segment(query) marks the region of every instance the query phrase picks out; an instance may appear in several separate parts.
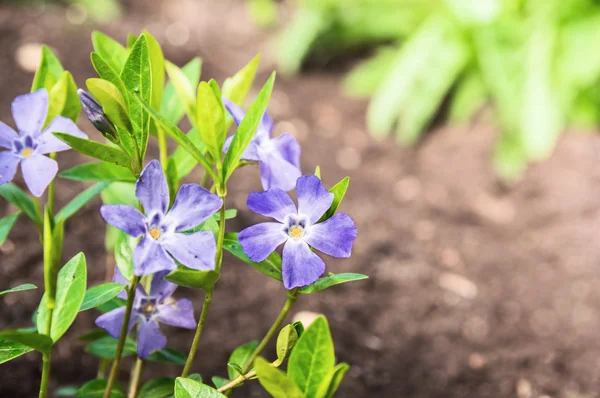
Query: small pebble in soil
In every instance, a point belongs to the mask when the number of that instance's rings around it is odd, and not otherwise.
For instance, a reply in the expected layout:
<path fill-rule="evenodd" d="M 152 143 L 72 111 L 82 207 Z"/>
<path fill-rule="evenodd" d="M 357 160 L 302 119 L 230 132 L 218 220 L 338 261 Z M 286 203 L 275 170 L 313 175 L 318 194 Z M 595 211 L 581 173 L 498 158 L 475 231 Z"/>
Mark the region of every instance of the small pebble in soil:
<path fill-rule="evenodd" d="M 538 309 L 534 311 L 534 312 L 530 320 L 530 326 L 534 333 L 539 336 L 545 337 L 553 335 L 556 331 L 558 327 L 558 321 L 556 316 L 553 311 L 546 309 Z"/>
<path fill-rule="evenodd" d="M 464 337 L 468 340 L 472 342 L 482 342 L 488 336 L 489 332 L 489 326 L 485 319 L 481 317 L 477 316 L 473 316 L 465 322 L 462 329 L 462 333 Z"/>
<path fill-rule="evenodd" d="M 459 266 L 462 262 L 460 254 L 457 249 L 450 247 L 442 249 L 439 257 L 441 265 L 442 265 L 448 268 L 455 268 Z"/>
<path fill-rule="evenodd" d="M 516 389 L 517 397 L 520 398 L 528 398 L 532 397 L 533 391 L 533 389 L 531 383 L 527 380 L 522 378 L 517 381 L 516 385 Z"/>
<path fill-rule="evenodd" d="M 470 355 L 468 361 L 469 367 L 474 370 L 479 370 L 483 368 L 486 364 L 487 363 L 487 359 L 481 354 L 476 352 L 471 354 Z"/>
<path fill-rule="evenodd" d="M 15 53 L 15 58 L 16 62 L 20 68 L 27 72 L 34 73 L 40 61 L 42 45 L 39 43 L 27 43 L 18 47 Z"/>
<path fill-rule="evenodd" d="M 359 152 L 355 149 L 351 147 L 346 147 L 339 149 L 336 155 L 336 161 L 339 167 L 345 170 L 354 170 L 359 168 L 361 164 L 361 157 Z"/>
<path fill-rule="evenodd" d="M 188 27 L 184 24 L 180 22 L 174 22 L 168 26 L 165 32 L 166 38 L 169 43 L 174 46 L 179 47 L 184 46 L 189 40 L 190 36 L 190 32 Z"/>
<path fill-rule="evenodd" d="M 417 177 L 413 176 L 406 176 L 394 184 L 393 190 L 394 198 L 401 202 L 409 202 L 416 199 L 420 195 L 422 188 L 421 182 Z"/>

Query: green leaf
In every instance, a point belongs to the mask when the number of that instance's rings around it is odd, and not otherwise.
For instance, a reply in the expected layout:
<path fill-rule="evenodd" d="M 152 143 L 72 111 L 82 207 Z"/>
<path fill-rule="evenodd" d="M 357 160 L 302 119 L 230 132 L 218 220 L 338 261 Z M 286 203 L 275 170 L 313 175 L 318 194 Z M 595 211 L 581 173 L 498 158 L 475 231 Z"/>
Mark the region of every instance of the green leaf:
<path fill-rule="evenodd" d="M 271 93 L 273 88 L 275 77 L 275 73 L 273 73 L 268 80 L 249 109 L 245 116 L 238 127 L 234 135 L 225 157 L 223 167 L 223 179 L 222 183 L 226 183 L 238 164 L 242 154 L 245 150 L 253 137 L 267 108 Z"/>
<path fill-rule="evenodd" d="M 54 396 L 59 397 L 74 397 L 78 389 L 78 387 L 74 386 L 63 386 L 61 387 L 60 387 L 54 391 Z"/>
<path fill-rule="evenodd" d="M 256 359 L 256 370 L 259 382 L 272 397 L 277 398 L 297 398 L 312 397 L 315 395 L 305 395 L 294 382 L 287 377 L 285 373 L 278 369 L 263 358 L 260 357 Z"/>
<path fill-rule="evenodd" d="M 196 161 L 198 161 L 205 170 L 216 181 L 216 176 L 211 166 L 208 161 L 197 147 L 178 127 L 167 122 L 166 119 L 151 108 L 145 103 L 142 100 L 139 96 L 134 96 L 134 97 L 156 122 L 159 128 L 163 129 L 168 135 L 193 156 Z"/>
<path fill-rule="evenodd" d="M 347 273 L 335 274 L 331 273 L 325 277 L 319 279 L 311 285 L 300 288 L 299 293 L 309 294 L 324 290 L 332 286 L 353 281 L 368 279 L 368 276 L 362 274 L 354 273 Z"/>
<path fill-rule="evenodd" d="M 150 62 L 148 45 L 146 35 L 141 35 L 136 41 L 126 61 L 121 74 L 121 78 L 126 88 L 132 95 L 140 96 L 144 103 L 150 104 L 152 95 L 152 67 Z M 129 106 L 129 114 L 132 122 L 136 128 L 135 135 L 141 161 L 144 157 L 148 141 L 149 125 L 149 117 L 143 106 L 138 101 L 130 101 Z"/>
<path fill-rule="evenodd" d="M 203 380 L 201 375 L 197 373 L 194 373 L 189 375 L 188 374 L 187 378 L 193 380 L 200 382 L 204 381 Z"/>
<path fill-rule="evenodd" d="M 31 219 L 37 224 L 41 224 L 42 221 L 36 210 L 36 206 L 28 195 L 18 187 L 12 183 L 8 183 L 6 184 L 0 185 L 0 195 L 9 202 L 21 210 Z"/>
<path fill-rule="evenodd" d="M 332 369 L 331 373 L 320 386 L 317 396 L 325 398 L 333 398 L 345 376 L 350 369 L 350 365 L 346 363 L 340 363 Z"/>
<path fill-rule="evenodd" d="M 276 346 L 276 350 L 278 359 L 281 364 L 291 353 L 293 348 L 297 342 L 299 337 L 294 325 L 288 324 L 281 330 L 278 336 Z"/>
<path fill-rule="evenodd" d="M 274 252 L 268 256 L 265 260 L 259 263 L 253 262 L 244 252 L 237 238 L 238 233 L 226 233 L 223 245 L 223 248 L 238 258 L 257 269 L 259 271 L 279 281 L 282 281 L 282 266 L 281 257 L 278 253 Z"/>
<path fill-rule="evenodd" d="M 4 291 L 0 291 L 0 296 L 10 293 L 22 291 L 31 290 L 37 289 L 37 286 L 34 285 L 29 283 L 25 283 L 27 284 L 22 284 Z"/>
<path fill-rule="evenodd" d="M 148 361 L 163 363 L 170 363 L 178 365 L 185 365 L 187 358 L 187 356 L 179 351 L 168 347 L 161 350 L 155 352 L 146 358 L 147 362 Z"/>
<path fill-rule="evenodd" d="M 61 221 L 65 221 L 72 216 L 97 195 L 105 189 L 111 182 L 103 182 L 94 185 L 79 194 L 56 214 L 55 218 L 57 222 Z"/>
<path fill-rule="evenodd" d="M 175 382 L 175 398 L 225 398 L 226 396 L 220 393 L 211 387 L 194 380 L 187 378 L 178 377 Z"/>
<path fill-rule="evenodd" d="M 127 104 L 129 103 L 128 96 L 128 92 L 118 72 L 111 67 L 109 63 L 105 62 L 107 61 L 98 54 L 93 51 L 90 56 L 94 68 L 98 74 L 102 79 L 107 81 L 111 83 L 117 87 L 124 98 Z"/>
<path fill-rule="evenodd" d="M 121 298 L 116 297 L 111 300 L 97 307 L 98 308 L 96 309 L 102 313 L 106 313 L 118 308 L 126 305 L 126 300 Z"/>
<path fill-rule="evenodd" d="M 106 62 L 115 72 L 119 73 L 123 68 L 128 56 L 128 50 L 122 45 L 108 36 L 98 31 L 94 31 L 92 34 L 92 42 L 95 52 L 106 61 Z"/>
<path fill-rule="evenodd" d="M 124 285 L 117 283 L 110 282 L 112 283 L 106 283 L 93 287 L 86 291 L 84 298 L 79 311 L 84 311 L 96 307 L 109 301 L 118 295 L 125 287 Z"/>
<path fill-rule="evenodd" d="M 165 172 L 166 177 L 169 190 L 169 196 L 170 200 L 169 207 L 171 207 L 174 201 L 178 191 L 179 187 L 179 182 L 180 180 L 177 171 L 177 166 L 173 157 L 169 157 L 167 162 L 167 166 Z"/>
<path fill-rule="evenodd" d="M 60 78 L 64 70 L 59 60 L 49 47 L 44 45 L 42 48 L 42 52 L 40 62 L 36 70 L 31 90 L 32 92 L 45 87 L 49 92 Z"/>
<path fill-rule="evenodd" d="M 135 182 L 136 180 L 130 169 L 120 166 L 105 162 L 91 162 L 89 163 L 81 164 L 64 171 L 59 174 L 60 177 L 72 180 L 81 181 L 106 182 L 120 181 L 129 182 Z"/>
<path fill-rule="evenodd" d="M 133 276 L 133 251 L 137 244 L 137 239 L 133 238 L 121 231 L 119 231 L 114 253 L 116 264 L 121 273 L 126 280 L 130 281 Z"/>
<path fill-rule="evenodd" d="M 321 218 L 318 222 L 322 222 L 330 218 L 334 215 L 337 210 L 347 191 L 349 184 L 349 177 L 345 177 L 328 191 L 334 194 L 334 199 L 331 206 Z"/>
<path fill-rule="evenodd" d="M 106 336 L 96 340 L 89 344 L 83 349 L 87 352 L 95 356 L 102 358 L 109 359 L 113 359 L 115 355 L 118 342 L 116 339 L 110 336 Z M 136 355 L 136 344 L 132 339 L 127 338 L 123 350 L 123 357 L 127 356 Z"/>
<path fill-rule="evenodd" d="M 64 267 L 58 272 L 57 286 L 56 291 L 56 302 L 52 317 L 52 325 L 50 336 L 53 341 L 57 341 L 67 330 L 74 320 L 81 306 L 85 295 L 87 274 L 85 255 L 79 253 L 66 263 Z M 46 326 L 47 309 L 44 303 L 47 299 L 46 295 L 43 296 L 37 321 L 38 332 L 43 333 Z"/>
<path fill-rule="evenodd" d="M 234 376 L 236 377 L 244 374 L 242 369 L 238 364 L 232 363 L 227 363 L 228 368 L 228 372 L 229 371 L 236 375 Z"/>
<path fill-rule="evenodd" d="M 321 174 L 321 170 L 319 165 L 317 165 L 315 169 L 315 171 L 314 175 L 318 177 L 321 181 L 322 179 Z"/>
<path fill-rule="evenodd" d="M 108 118 L 116 127 L 131 131 L 133 128 L 131 124 L 127 108 L 128 106 L 125 99 L 117 86 L 110 82 L 111 81 L 95 78 L 86 79 L 86 86 L 91 93 L 100 104 L 104 112 Z"/>
<path fill-rule="evenodd" d="M 260 63 L 261 54 L 257 54 L 251 61 L 233 76 L 224 80 L 222 87 L 222 96 L 228 99 L 238 105 L 242 105 L 250 89 L 255 78 L 256 72 Z M 231 117 L 227 117 L 225 128 L 227 129 L 233 120 Z"/>
<path fill-rule="evenodd" d="M 5 330 L 0 332 L 0 341 L 9 341 L 27 346 L 43 353 L 48 353 L 54 342 L 47 336 L 33 332 L 25 332 L 13 330 Z"/>
<path fill-rule="evenodd" d="M 164 277 L 165 280 L 178 285 L 191 288 L 199 288 L 208 292 L 212 291 L 214 285 L 220 276 L 216 271 L 208 270 L 195 270 L 187 268 L 180 268 L 170 273 Z"/>
<path fill-rule="evenodd" d="M 81 335 L 77 338 L 77 341 L 84 342 L 91 342 L 99 340 L 97 339 L 103 338 L 109 336 L 107 331 L 106 330 L 99 328 L 95 328 Z"/>
<path fill-rule="evenodd" d="M 55 136 L 78 152 L 88 156 L 124 167 L 130 168 L 132 163 L 130 158 L 122 151 L 113 147 L 90 140 L 84 139 L 63 133 L 54 133 Z"/>
<path fill-rule="evenodd" d="M 185 149 L 179 145 L 170 158 L 175 163 L 177 170 L 178 178 L 181 179 L 190 173 L 198 163 L 196 159 Z M 206 154 L 206 147 L 203 143 L 198 131 L 196 127 L 193 127 L 186 135 L 194 146 L 195 145 L 202 154 Z"/>
<path fill-rule="evenodd" d="M 288 376 L 300 389 L 307 397 L 311 397 L 315 396 L 321 383 L 329 374 L 334 367 L 335 362 L 334 353 L 334 348 L 332 339 L 327 321 L 324 316 L 319 316 L 313 322 L 307 330 L 302 334 L 290 356 L 288 363 Z"/>
<path fill-rule="evenodd" d="M 159 42 L 148 32 L 144 32 L 143 35 L 146 39 L 148 48 L 148 54 L 151 66 L 151 76 L 152 78 L 151 89 L 152 87 L 150 105 L 156 110 L 160 110 L 165 81 L 165 59 Z"/>
<path fill-rule="evenodd" d="M 303 325 L 302 322 L 298 321 L 295 322 L 291 324 L 295 329 L 297 333 L 298 337 L 302 336 L 305 330 Z"/>
<path fill-rule="evenodd" d="M 240 368 L 240 369 L 246 367 L 246 363 L 250 358 L 255 350 L 258 346 L 258 341 L 252 341 L 250 342 L 238 347 L 233 351 L 228 360 L 228 365 L 232 364 Z M 231 380 L 238 376 L 238 371 L 229 367 L 228 370 L 228 375 Z"/>
<path fill-rule="evenodd" d="M 160 113 L 164 116 L 169 123 L 177 125 L 181 120 L 187 108 L 189 115 L 195 115 L 195 111 L 188 107 L 190 106 L 195 107 L 194 88 L 198 86 L 200 78 L 202 62 L 200 58 L 196 57 L 180 69 L 173 64 L 166 62 L 165 67 L 170 79 L 165 88 L 163 94 Z"/>
<path fill-rule="evenodd" d="M 32 351 L 34 350 L 26 345 L 6 340 L 0 340 L 0 364 L 4 363 Z"/>
<path fill-rule="evenodd" d="M 469 71 L 460 81 L 459 85 L 453 95 L 449 113 L 449 119 L 452 123 L 459 124 L 464 124 L 469 122 L 484 105 L 487 99 L 488 93 L 483 79 L 478 71 Z"/>
<path fill-rule="evenodd" d="M 85 383 L 85 384 L 76 391 L 75 397 L 84 398 L 102 398 L 107 385 L 107 379 L 95 379 Z M 110 394 L 110 398 L 125 398 L 126 396 L 124 391 L 121 386 L 117 383 L 115 383 Z"/>
<path fill-rule="evenodd" d="M 16 222 L 18 218 L 21 213 L 19 212 L 18 212 L 0 219 L 0 246 L 3 244 L 7 237 L 10 231 Z"/>
<path fill-rule="evenodd" d="M 182 70 L 174 64 L 167 62 L 165 66 L 173 92 L 171 98 L 178 100 L 171 104 L 172 110 L 168 113 L 166 109 L 161 109 L 161 113 L 173 124 L 177 124 L 182 116 L 175 117 L 185 112 L 192 123 L 196 123 L 196 101 L 194 88 L 198 85 L 200 74 L 201 62 L 199 58 L 195 58 L 188 65 L 195 61 L 198 66 L 197 72 L 197 79 L 193 80 L 196 76 L 187 76 L 183 68 Z M 197 71 L 190 67 L 191 70 L 187 73 L 194 73 Z M 196 68 L 194 64 L 191 65 Z M 174 113 L 171 117 L 171 113 Z"/>
<path fill-rule="evenodd" d="M 76 123 L 82 107 L 77 91 L 77 86 L 70 72 L 67 71 L 63 72 L 58 81 L 49 92 L 49 108 L 45 124 L 50 123 L 56 116 L 61 115 L 70 119 Z"/>
<path fill-rule="evenodd" d="M 229 383 L 230 380 L 222 377 L 214 376 L 211 379 L 211 380 L 217 389 L 220 388 L 228 383 Z"/>
<path fill-rule="evenodd" d="M 355 97 L 363 97 L 367 98 L 373 95 L 381 85 L 393 64 L 397 55 L 398 49 L 393 47 L 386 47 L 378 49 L 375 55 L 353 68 L 351 72 L 346 75 L 343 82 L 343 87 L 346 92 Z"/>
<path fill-rule="evenodd" d="M 165 377 L 158 377 L 148 381 L 142 386 L 137 395 L 137 398 L 162 398 L 167 397 L 173 395 L 174 391 L 174 387 L 175 381 L 173 378 Z"/>
<path fill-rule="evenodd" d="M 224 114 L 224 110 L 219 89 L 217 84 L 213 79 L 209 82 L 200 82 L 197 92 L 196 117 L 196 126 L 202 139 L 213 159 L 221 159 L 226 135 Z"/>

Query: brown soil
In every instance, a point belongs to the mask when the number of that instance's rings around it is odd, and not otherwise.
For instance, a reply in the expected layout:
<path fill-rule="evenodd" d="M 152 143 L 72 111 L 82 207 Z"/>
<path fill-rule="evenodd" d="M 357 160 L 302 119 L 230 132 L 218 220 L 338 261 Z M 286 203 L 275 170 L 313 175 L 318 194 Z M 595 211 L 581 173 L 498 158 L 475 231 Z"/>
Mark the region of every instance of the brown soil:
<path fill-rule="evenodd" d="M 550 160 L 530 168 L 522 181 L 508 188 L 497 181 L 490 167 L 490 151 L 497 132 L 485 122 L 462 128 L 440 127 L 416 150 L 402 149 L 391 141 L 375 142 L 364 130 L 365 103 L 344 98 L 339 91 L 340 73 L 312 72 L 296 78 L 279 78 L 270 109 L 279 130 L 290 130 L 303 144 L 302 166 L 308 174 L 320 163 L 326 185 L 350 174 L 353 182 L 341 208 L 355 219 L 360 231 L 351 260 L 327 260 L 329 271 L 367 273 L 371 279 L 301 298 L 296 309 L 322 312 L 330 319 L 338 358 L 353 366 L 339 393 L 339 397 L 474 398 L 595 396 L 600 384 L 600 327 L 599 222 L 600 170 L 597 165 L 600 142 L 598 135 L 567 134 Z M 165 45 L 167 57 L 180 64 L 199 54 L 204 58 L 203 78 L 222 78 L 235 72 L 259 50 L 265 53 L 259 80 L 263 82 L 273 66 L 264 34 L 254 29 L 240 2 L 177 0 L 149 2 L 129 2 L 125 18 L 101 29 L 118 38 L 147 26 Z M 226 374 L 227 355 L 239 344 L 262 337 L 286 297 L 283 287 L 247 266 L 227 256 L 194 369 L 206 377 Z M 63 8 L 36 10 L 3 6 L 0 10 L 0 120 L 11 123 L 9 108 L 13 97 L 29 90 L 32 75 L 19 68 L 14 57 L 16 49 L 26 43 L 49 43 L 81 85 L 94 74 L 89 62 L 91 25 L 77 26 L 66 22 Z M 0 290 L 26 281 L 42 286 L 42 255 L 34 227 L 23 217 L 0 252 Z M 88 258 L 90 285 L 101 282 L 105 276 L 104 229 L 96 200 L 67 225 L 65 259 L 82 250 Z M 83 352 L 82 345 L 71 341 L 93 325 L 94 311 L 84 312 L 54 350 L 52 386 L 77 385 L 96 376 L 97 360 Z M 0 366 L 0 397 L 36 397 L 40 372 L 40 357 L 33 353 Z M 4 296 L 0 303 L 0 328 L 28 326 L 41 290 Z M 244 202 L 248 191 L 259 188 L 257 171 L 248 169 L 234 179 L 230 205 L 242 210 L 230 226 L 233 231 L 259 220 L 246 210 Z M 165 29 L 176 20 L 190 31 L 190 40 L 181 48 L 166 41 Z M 171 345 L 185 351 L 191 342 L 192 332 L 165 327 Z M 58 202 L 64 204 L 82 188 L 80 184 L 59 181 Z M 160 374 L 176 376 L 181 369 L 174 366 L 149 365 L 146 378 Z M 250 382 L 235 394 L 239 396 L 265 396 L 257 382 Z M 61 169 L 85 161 L 72 152 L 61 157 Z M 179 296 L 192 296 L 198 313 L 202 296 L 197 292 L 181 289 Z M 125 384 L 130 361 L 126 361 L 121 381 Z M 0 203 L 0 215 L 12 210 Z M 93 135 L 86 120 L 80 123 Z"/>

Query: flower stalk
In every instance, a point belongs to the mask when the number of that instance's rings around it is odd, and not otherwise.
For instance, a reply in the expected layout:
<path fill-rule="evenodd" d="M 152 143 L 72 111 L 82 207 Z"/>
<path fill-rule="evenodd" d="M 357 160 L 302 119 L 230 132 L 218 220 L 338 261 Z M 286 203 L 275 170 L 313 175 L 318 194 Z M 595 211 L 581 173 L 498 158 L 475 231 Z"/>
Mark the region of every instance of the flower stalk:
<path fill-rule="evenodd" d="M 128 398 L 136 398 L 141 382 L 141 377 L 143 373 L 145 366 L 145 361 L 138 357 L 136 360 L 132 373 L 130 382 Z"/>

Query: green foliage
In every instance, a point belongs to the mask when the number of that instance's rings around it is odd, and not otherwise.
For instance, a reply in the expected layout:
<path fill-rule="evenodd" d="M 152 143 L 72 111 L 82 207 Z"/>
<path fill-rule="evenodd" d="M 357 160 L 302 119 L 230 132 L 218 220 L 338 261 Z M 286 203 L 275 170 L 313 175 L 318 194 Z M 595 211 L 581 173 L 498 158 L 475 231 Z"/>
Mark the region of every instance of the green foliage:
<path fill-rule="evenodd" d="M 101 105 L 105 114 L 108 118 L 116 127 L 131 131 L 132 127 L 129 117 L 126 100 L 121 93 L 118 87 L 109 81 L 96 78 L 91 78 L 86 81 L 87 88 L 95 98 Z"/>
<path fill-rule="evenodd" d="M 108 145 L 103 144 L 90 140 L 84 139 L 63 133 L 54 133 L 54 135 L 73 149 L 82 154 L 120 166 L 130 168 L 132 167 L 132 162 L 129 156 L 120 150 Z"/>
<path fill-rule="evenodd" d="M 169 77 L 169 83 L 165 89 L 163 101 L 160 113 L 172 124 L 177 124 L 186 112 L 192 124 L 196 122 L 196 107 L 195 88 L 199 82 L 202 64 L 200 58 L 195 58 L 181 69 L 168 61 L 165 65 L 166 70 Z"/>
<path fill-rule="evenodd" d="M 345 177 L 328 191 L 334 194 L 334 199 L 331 206 L 321 218 L 318 222 L 322 222 L 330 218 L 334 215 L 342 201 L 345 195 L 349 185 L 349 177 Z M 319 171 L 319 179 L 320 177 L 320 169 Z"/>
<path fill-rule="evenodd" d="M 48 353 L 53 344 L 53 340 L 49 337 L 44 335 L 33 332 L 26 332 L 15 330 L 5 330 L 0 332 L 0 341 L 9 341 L 14 343 L 21 344 L 41 352 L 44 353 Z"/>
<path fill-rule="evenodd" d="M 260 61 L 260 54 L 256 56 L 245 66 L 233 76 L 224 80 L 222 87 L 222 96 L 241 106 L 247 95 L 253 83 Z M 227 113 L 226 122 L 226 129 L 234 121 Z"/>
<path fill-rule="evenodd" d="M 135 182 L 136 179 L 129 169 L 109 163 L 103 162 L 94 162 L 77 165 L 72 168 L 59 173 L 60 177 L 72 180 L 81 181 L 108 182 L 120 181 L 129 182 Z"/>
<path fill-rule="evenodd" d="M 63 67 L 59 60 L 49 47 L 43 45 L 40 61 L 35 73 L 31 90 L 32 92 L 45 87 L 49 93 L 56 83 L 57 83 L 64 71 Z"/>
<path fill-rule="evenodd" d="M 250 358 L 255 349 L 258 347 L 258 341 L 252 341 L 250 342 L 238 347 L 233 351 L 228 360 L 228 365 L 234 365 L 240 368 L 244 368 L 246 365 L 246 363 Z M 228 366 L 228 375 L 231 380 L 237 377 L 239 372 L 235 370 L 235 368 Z"/>
<path fill-rule="evenodd" d="M 0 291 L 0 296 L 2 296 L 6 294 L 16 292 L 28 290 L 33 290 L 38 288 L 35 285 L 28 283 L 25 284 L 22 284 L 12 288 L 2 291 Z"/>
<path fill-rule="evenodd" d="M 7 340 L 0 340 L 0 364 L 4 363 L 18 357 L 30 352 L 34 349 L 24 344 L 19 343 Z"/>
<path fill-rule="evenodd" d="M 175 380 L 171 378 L 167 377 L 157 377 L 146 382 L 141 388 L 137 396 L 139 398 L 162 398 L 170 396 L 174 394 L 174 388 Z"/>
<path fill-rule="evenodd" d="M 307 397 L 294 382 L 286 376 L 286 374 L 262 358 L 256 358 L 256 369 L 258 377 L 260 383 L 271 396 L 275 398 L 303 398 Z"/>
<path fill-rule="evenodd" d="M 275 252 L 271 253 L 265 260 L 259 263 L 253 262 L 244 252 L 237 238 L 238 233 L 226 233 L 223 245 L 223 248 L 238 258 L 257 269 L 258 271 L 279 281 L 282 281 L 282 263 L 281 256 Z"/>
<path fill-rule="evenodd" d="M 309 294 L 324 290 L 332 286 L 353 281 L 361 280 L 369 278 L 367 276 L 362 274 L 354 273 L 345 273 L 337 274 L 329 273 L 328 275 L 319 279 L 312 284 L 311 285 L 300 288 L 299 293 Z"/>
<path fill-rule="evenodd" d="M 61 75 L 57 83 L 53 86 L 49 92 L 49 99 L 50 99 L 48 112 L 46 120 L 46 124 L 53 120 L 56 116 L 61 115 L 70 119 L 76 122 L 82 108 L 79 97 L 77 93 L 77 86 L 70 72 L 66 71 L 61 74 Z"/>
<path fill-rule="evenodd" d="M 298 340 L 299 336 L 297 331 L 293 324 L 289 324 L 284 327 L 280 332 L 277 339 L 276 349 L 278 360 L 281 363 L 288 358 Z"/>
<path fill-rule="evenodd" d="M 0 246 L 3 244 L 7 237 L 10 231 L 16 222 L 20 214 L 20 212 L 18 212 L 7 216 L 0 219 Z"/>
<path fill-rule="evenodd" d="M 202 289 L 209 293 L 213 288 L 220 275 L 216 271 L 208 270 L 197 270 L 186 268 L 179 268 L 165 276 L 164 279 L 177 285 L 192 288 L 197 288 Z"/>
<path fill-rule="evenodd" d="M 111 69 L 117 73 L 121 72 L 128 57 L 128 50 L 122 45 L 105 34 L 95 30 L 92 34 L 92 42 L 95 53 L 105 61 L 109 65 Z"/>
<path fill-rule="evenodd" d="M 7 183 L 0 186 L 0 196 L 19 209 L 38 225 L 41 225 L 42 221 L 36 210 L 36 207 L 33 202 L 31 198 L 22 190 L 12 183 Z"/>
<path fill-rule="evenodd" d="M 106 389 L 107 381 L 106 379 L 95 379 L 86 383 L 75 392 L 75 397 L 82 398 L 99 398 L 103 397 L 104 391 Z M 125 398 L 126 396 L 125 392 L 121 386 L 116 382 L 111 391 L 110 398 Z"/>
<path fill-rule="evenodd" d="M 91 288 L 85 292 L 85 295 L 79 311 L 83 311 L 94 308 L 107 302 L 111 300 L 119 294 L 125 287 L 125 286 L 118 283 L 105 283 Z"/>
<path fill-rule="evenodd" d="M 175 398 L 225 398 L 226 396 L 220 393 L 211 387 L 200 382 L 187 378 L 177 377 L 175 384 Z"/>
<path fill-rule="evenodd" d="M 103 191 L 111 182 L 102 182 L 97 184 L 96 184 L 80 193 L 66 205 L 56 214 L 55 219 L 57 223 L 65 221 L 72 216 L 97 195 Z"/>
<path fill-rule="evenodd" d="M 216 81 L 212 80 L 209 82 L 201 82 L 198 87 L 197 93 L 196 116 L 196 126 L 202 140 L 206 146 L 210 155 L 220 163 L 224 144 L 226 136 L 224 108 L 221 99 L 221 94 Z"/>
<path fill-rule="evenodd" d="M 129 281 L 133 278 L 133 252 L 137 243 L 136 239 L 129 236 L 122 231 L 118 231 L 118 235 L 114 249 L 114 255 L 116 264 L 119 270 L 125 279 Z"/>

